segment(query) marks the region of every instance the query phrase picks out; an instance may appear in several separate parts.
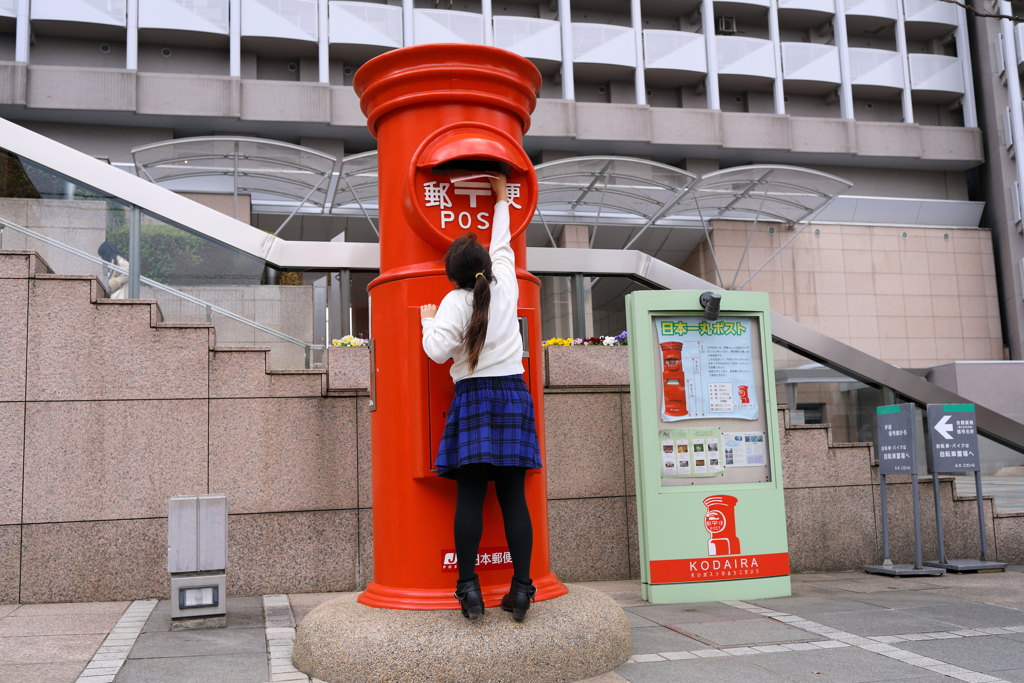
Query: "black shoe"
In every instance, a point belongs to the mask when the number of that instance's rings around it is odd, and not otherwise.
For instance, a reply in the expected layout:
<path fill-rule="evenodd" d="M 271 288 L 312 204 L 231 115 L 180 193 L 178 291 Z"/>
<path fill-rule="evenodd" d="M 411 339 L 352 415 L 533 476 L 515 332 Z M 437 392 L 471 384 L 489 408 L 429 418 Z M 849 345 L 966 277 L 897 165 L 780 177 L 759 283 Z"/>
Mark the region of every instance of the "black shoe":
<path fill-rule="evenodd" d="M 463 616 L 470 619 L 476 619 L 483 615 L 484 611 L 484 605 L 478 577 L 472 579 L 457 582 L 457 587 L 454 596 L 459 600 Z"/>
<path fill-rule="evenodd" d="M 536 587 L 531 584 L 526 584 L 522 583 L 515 577 L 513 577 L 510 588 L 510 592 L 504 595 L 502 599 L 501 606 L 504 611 L 511 611 L 514 620 L 521 623 L 525 618 L 531 602 L 536 592 Z"/>

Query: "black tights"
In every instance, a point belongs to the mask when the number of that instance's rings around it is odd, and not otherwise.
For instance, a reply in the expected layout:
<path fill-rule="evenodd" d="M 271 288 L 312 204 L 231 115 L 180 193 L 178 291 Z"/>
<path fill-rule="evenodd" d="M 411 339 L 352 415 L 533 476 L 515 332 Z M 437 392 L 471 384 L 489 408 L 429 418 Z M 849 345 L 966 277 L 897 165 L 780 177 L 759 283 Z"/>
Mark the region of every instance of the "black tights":
<path fill-rule="evenodd" d="M 525 468 L 513 467 L 498 467 L 488 464 L 471 464 L 459 468 L 456 475 L 458 487 L 457 502 L 454 525 L 455 542 L 458 559 L 460 582 L 474 578 L 476 559 L 483 527 L 482 513 L 489 480 L 493 479 L 504 523 L 505 533 L 512 559 L 515 577 L 523 583 L 530 583 L 530 567 L 533 539 L 531 519 L 524 494 Z"/>

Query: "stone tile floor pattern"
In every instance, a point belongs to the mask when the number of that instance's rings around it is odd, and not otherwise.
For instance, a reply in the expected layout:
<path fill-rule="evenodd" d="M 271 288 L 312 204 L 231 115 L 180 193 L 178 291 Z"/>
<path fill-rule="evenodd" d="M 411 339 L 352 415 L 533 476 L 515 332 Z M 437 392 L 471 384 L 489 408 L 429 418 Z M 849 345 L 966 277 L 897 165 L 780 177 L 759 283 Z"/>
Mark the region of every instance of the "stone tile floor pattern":
<path fill-rule="evenodd" d="M 641 600 L 638 581 L 607 581 L 582 584 L 609 594 L 627 612 L 633 637 L 633 657 L 617 670 L 592 679 L 588 683 L 637 683 L 706 680 L 722 683 L 832 681 L 864 683 L 879 681 L 998 683 L 1024 683 L 1024 572 L 1012 571 L 999 574 L 971 574 L 915 579 L 894 579 L 855 572 L 795 575 L 791 598 L 653 606 Z M 201 631 L 170 631 L 170 609 L 166 600 L 34 605 L 0 605 L 0 683 L 275 683 L 280 681 L 318 683 L 290 665 L 296 624 L 316 606 L 338 594 L 298 594 L 228 598 L 227 628 Z"/>

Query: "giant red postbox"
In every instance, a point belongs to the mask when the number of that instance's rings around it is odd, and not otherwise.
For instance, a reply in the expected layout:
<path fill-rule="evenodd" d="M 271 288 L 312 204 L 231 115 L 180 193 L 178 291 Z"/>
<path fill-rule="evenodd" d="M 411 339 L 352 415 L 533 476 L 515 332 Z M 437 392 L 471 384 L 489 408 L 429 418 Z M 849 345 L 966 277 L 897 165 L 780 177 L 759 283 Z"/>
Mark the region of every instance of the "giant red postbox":
<path fill-rule="evenodd" d="M 530 61 L 502 49 L 466 44 L 432 44 L 395 50 L 369 61 L 355 74 L 354 83 L 369 130 L 378 139 L 380 276 L 369 285 L 374 352 L 372 433 L 374 579 L 358 599 L 365 605 L 404 609 L 458 609 L 453 593 L 457 577 L 453 530 L 457 484 L 437 476 L 433 466 L 454 387 L 447 365 L 430 362 L 421 347 L 420 305 L 439 302 L 453 288 L 444 272 L 443 257 L 451 241 L 472 231 L 484 245 L 489 244 L 495 197 L 486 179 L 472 178 L 474 172 L 500 170 L 508 176 L 512 245 L 515 253 L 520 294 L 518 306 L 524 332 L 524 378 L 533 396 L 543 458 L 543 392 L 540 357 L 540 281 L 526 271 L 525 231 L 537 204 L 537 177 L 521 145 L 542 79 Z M 492 489 L 484 509 L 484 530 L 476 565 L 487 607 L 496 606 L 510 584 L 512 569 L 499 508 Z M 535 470 L 526 475 L 526 496 L 533 522 L 534 540 L 531 571 L 538 601 L 564 595 L 567 589 L 550 570 L 545 471 Z"/>

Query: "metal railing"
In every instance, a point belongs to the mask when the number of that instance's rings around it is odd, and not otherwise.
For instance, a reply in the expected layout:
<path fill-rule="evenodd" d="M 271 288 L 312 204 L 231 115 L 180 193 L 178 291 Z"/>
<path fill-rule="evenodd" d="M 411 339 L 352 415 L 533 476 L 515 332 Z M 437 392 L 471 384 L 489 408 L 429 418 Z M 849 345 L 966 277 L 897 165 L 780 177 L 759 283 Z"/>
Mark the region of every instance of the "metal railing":
<path fill-rule="evenodd" d="M 214 314 L 219 315 L 248 326 L 255 330 L 300 347 L 304 349 L 306 370 L 310 368 L 313 350 L 323 350 L 325 346 L 313 344 L 291 336 L 193 296 L 144 276 L 140 276 L 140 283 L 155 290 L 163 292 L 183 301 L 190 303 L 206 311 L 207 322 L 212 324 Z M 2 247 L 2 234 L 4 229 L 9 229 L 112 271 L 128 275 L 128 269 L 122 268 L 114 264 L 4 219 L 0 217 L 0 247 Z"/>
<path fill-rule="evenodd" d="M 922 407 L 928 404 L 976 403 L 978 433 L 1014 450 L 1024 452 L 1024 425 L 994 411 L 930 382 L 914 373 L 881 360 L 773 311 L 770 320 L 773 341 L 806 357 L 860 382 L 892 391 L 895 399 L 902 399 Z M 538 275 L 547 275 L 592 277 L 613 276 L 628 277 L 656 289 L 702 290 L 721 291 L 721 287 L 641 252 L 610 250 L 528 248 L 529 271 Z"/>

